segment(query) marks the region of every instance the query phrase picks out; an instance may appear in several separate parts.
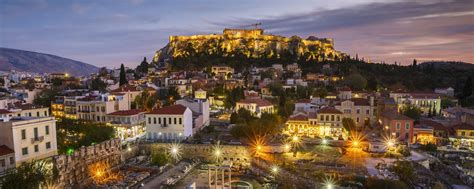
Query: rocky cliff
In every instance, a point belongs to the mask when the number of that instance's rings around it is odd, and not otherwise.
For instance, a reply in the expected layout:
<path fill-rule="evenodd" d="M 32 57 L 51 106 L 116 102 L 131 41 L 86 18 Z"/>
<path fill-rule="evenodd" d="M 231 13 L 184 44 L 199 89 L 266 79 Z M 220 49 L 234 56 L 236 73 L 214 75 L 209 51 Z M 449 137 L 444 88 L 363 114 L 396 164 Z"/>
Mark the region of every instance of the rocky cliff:
<path fill-rule="evenodd" d="M 328 38 L 317 38 L 313 36 L 303 39 L 297 36 L 287 37 L 267 34 L 261 29 L 225 29 L 222 34 L 199 35 L 185 36 L 170 36 L 168 44 L 164 47 L 156 52 L 153 62 L 171 62 L 175 58 L 193 56 L 197 54 L 202 55 L 202 54 L 211 56 L 216 54 L 227 57 L 231 57 L 240 55 L 249 58 L 272 57 L 291 56 L 297 59 L 305 58 L 308 61 L 339 60 L 345 58 L 345 54 L 335 50 L 333 40 Z"/>

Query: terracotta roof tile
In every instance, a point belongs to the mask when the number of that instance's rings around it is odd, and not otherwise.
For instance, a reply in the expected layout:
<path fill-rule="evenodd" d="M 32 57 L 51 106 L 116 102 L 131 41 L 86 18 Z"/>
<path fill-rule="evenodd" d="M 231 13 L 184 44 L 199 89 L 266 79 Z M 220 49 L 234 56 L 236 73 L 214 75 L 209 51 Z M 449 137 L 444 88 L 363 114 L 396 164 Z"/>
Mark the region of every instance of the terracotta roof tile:
<path fill-rule="evenodd" d="M 342 112 L 332 107 L 327 107 L 323 108 L 317 111 L 317 113 L 330 114 L 342 114 Z"/>
<path fill-rule="evenodd" d="M 272 106 L 272 103 L 267 100 L 263 99 L 244 99 L 240 101 L 237 103 L 252 104 L 256 104 L 258 106 Z"/>
<path fill-rule="evenodd" d="M 172 115 L 183 114 L 186 110 L 188 108 L 182 105 L 179 104 L 177 105 L 168 106 L 153 110 L 146 114 L 165 114 Z"/>
<path fill-rule="evenodd" d="M 298 115 L 291 116 L 289 119 L 289 120 L 294 121 L 306 121 L 308 120 L 308 116 L 303 114 L 296 114 Z"/>
<path fill-rule="evenodd" d="M 382 113 L 382 117 L 383 117 L 393 120 L 413 120 L 413 119 L 397 112 L 393 111 L 387 111 Z"/>
<path fill-rule="evenodd" d="M 127 85 L 123 85 L 116 89 L 111 91 L 112 92 L 125 92 L 132 91 L 130 92 L 137 91 L 141 91 L 139 90 L 134 86 L 126 84 Z"/>
<path fill-rule="evenodd" d="M 9 154 L 14 153 L 14 150 L 11 149 L 5 145 L 1 145 L 0 148 L 0 156 L 3 156 Z"/>
<path fill-rule="evenodd" d="M 296 102 L 297 103 L 311 103 L 311 99 L 301 99 Z"/>
<path fill-rule="evenodd" d="M 0 114 L 5 114 L 12 113 L 12 112 L 6 109 L 0 109 Z"/>
<path fill-rule="evenodd" d="M 118 111 L 107 114 L 108 115 L 121 116 L 136 115 L 140 113 L 145 112 L 144 110 L 138 109 L 130 109 L 132 110 L 128 110 Z"/>

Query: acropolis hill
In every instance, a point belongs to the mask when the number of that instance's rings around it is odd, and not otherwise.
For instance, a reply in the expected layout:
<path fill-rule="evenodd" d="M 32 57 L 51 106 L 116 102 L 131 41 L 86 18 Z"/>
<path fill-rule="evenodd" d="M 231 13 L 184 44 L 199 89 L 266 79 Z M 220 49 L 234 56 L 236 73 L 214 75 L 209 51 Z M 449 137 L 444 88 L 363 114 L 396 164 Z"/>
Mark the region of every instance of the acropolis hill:
<path fill-rule="evenodd" d="M 157 62 L 172 61 L 173 59 L 194 56 L 213 56 L 234 57 L 239 56 L 249 58 L 279 58 L 283 56 L 291 56 L 297 59 L 303 58 L 307 60 L 315 61 L 330 60 L 340 60 L 346 57 L 346 55 L 334 49 L 334 44 L 333 39 L 327 38 L 318 38 L 313 36 L 303 39 L 297 36 L 287 37 L 269 34 L 265 34 L 263 29 L 224 29 L 223 34 L 196 35 L 188 36 L 170 36 L 168 45 L 156 52 L 153 62 Z"/>

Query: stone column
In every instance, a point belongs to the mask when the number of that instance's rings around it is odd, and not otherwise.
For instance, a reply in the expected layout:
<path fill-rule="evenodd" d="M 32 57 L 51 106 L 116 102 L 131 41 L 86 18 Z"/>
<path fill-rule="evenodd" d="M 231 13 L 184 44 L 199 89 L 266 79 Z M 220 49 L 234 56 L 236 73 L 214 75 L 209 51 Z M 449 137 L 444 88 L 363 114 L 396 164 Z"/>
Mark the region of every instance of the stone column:
<path fill-rule="evenodd" d="M 221 178 L 222 176 L 222 182 L 221 180 L 222 188 L 224 189 L 225 184 L 225 180 L 224 173 L 225 169 L 222 169 Z"/>
<path fill-rule="evenodd" d="M 216 189 L 218 188 L 217 182 L 219 177 L 218 176 L 218 169 L 216 166 L 215 171 L 215 177 L 214 182 L 215 186 L 214 184 L 215 188 Z"/>
<path fill-rule="evenodd" d="M 211 174 L 210 167 L 208 167 L 208 186 L 211 187 Z"/>
<path fill-rule="evenodd" d="M 228 171 L 229 171 L 228 177 L 229 179 L 228 184 L 229 182 L 229 189 L 231 189 L 231 172 L 232 172 L 230 167 Z"/>

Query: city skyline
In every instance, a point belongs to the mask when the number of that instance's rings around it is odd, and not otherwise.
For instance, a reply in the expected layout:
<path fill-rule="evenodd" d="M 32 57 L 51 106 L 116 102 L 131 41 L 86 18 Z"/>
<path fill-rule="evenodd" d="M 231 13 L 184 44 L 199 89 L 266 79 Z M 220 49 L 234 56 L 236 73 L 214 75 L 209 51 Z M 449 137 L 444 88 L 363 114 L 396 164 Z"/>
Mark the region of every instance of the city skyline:
<path fill-rule="evenodd" d="M 136 67 L 144 56 L 151 59 L 154 53 L 167 44 L 169 35 L 185 35 L 219 33 L 225 28 L 238 28 L 258 22 L 262 23 L 261 27 L 268 33 L 286 36 L 298 35 L 304 38 L 310 36 L 334 38 L 336 49 L 354 56 L 357 52 L 360 57 L 365 57 L 374 62 L 384 61 L 388 63 L 400 62 L 407 65 L 415 58 L 420 61 L 437 60 L 474 62 L 474 34 L 474 4 L 466 0 L 438 1 L 394 1 L 384 2 L 368 0 L 362 1 L 297 1 L 289 3 L 285 1 L 270 1 L 260 1 L 256 2 L 248 1 L 231 2 L 211 1 L 201 1 L 200 3 L 163 1 L 158 2 L 143 0 L 117 1 L 70 1 L 66 2 L 54 1 L 11 1 L 1 0 L 3 7 L 0 12 L 1 24 L 0 46 L 52 54 L 85 62 L 100 67 L 118 68 L 121 62 L 130 67 Z"/>

